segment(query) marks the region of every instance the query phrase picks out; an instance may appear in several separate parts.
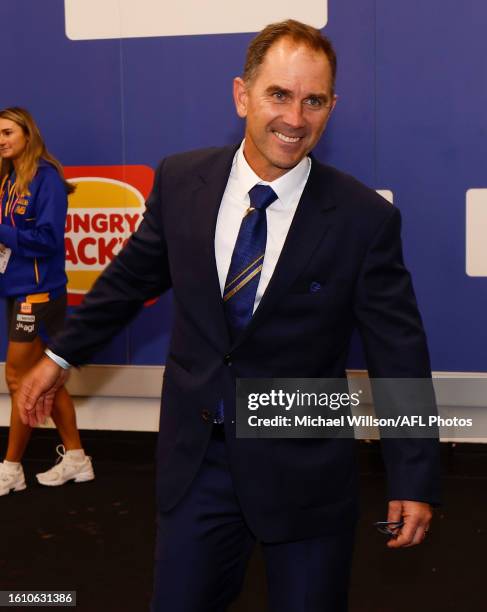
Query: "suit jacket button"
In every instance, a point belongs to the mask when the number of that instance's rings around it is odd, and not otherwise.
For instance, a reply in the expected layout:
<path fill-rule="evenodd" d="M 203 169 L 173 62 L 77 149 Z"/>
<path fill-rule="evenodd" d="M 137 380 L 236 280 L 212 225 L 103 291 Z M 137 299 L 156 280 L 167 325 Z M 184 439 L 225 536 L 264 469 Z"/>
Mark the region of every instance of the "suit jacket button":
<path fill-rule="evenodd" d="M 201 411 L 201 416 L 204 421 L 207 422 L 210 420 L 211 416 L 211 414 L 209 410 L 205 409 Z"/>
<path fill-rule="evenodd" d="M 225 365 L 230 366 L 232 365 L 231 356 L 232 355 L 229 354 L 225 355 L 223 360 Z"/>

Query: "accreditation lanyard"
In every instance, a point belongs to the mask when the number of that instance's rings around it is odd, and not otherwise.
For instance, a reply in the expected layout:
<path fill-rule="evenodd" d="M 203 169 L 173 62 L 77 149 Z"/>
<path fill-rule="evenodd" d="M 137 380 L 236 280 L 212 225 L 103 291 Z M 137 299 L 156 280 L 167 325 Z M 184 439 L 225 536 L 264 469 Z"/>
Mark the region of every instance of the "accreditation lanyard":
<path fill-rule="evenodd" d="M 16 192 L 16 185 L 15 181 L 12 183 L 9 178 L 7 187 L 7 176 L 5 176 L 0 187 L 0 224 L 3 223 L 3 217 L 10 218 L 11 224 L 14 228 L 15 226 L 14 213 L 15 207 L 21 197 Z M 5 194 L 7 194 L 5 205 L 3 205 Z"/>

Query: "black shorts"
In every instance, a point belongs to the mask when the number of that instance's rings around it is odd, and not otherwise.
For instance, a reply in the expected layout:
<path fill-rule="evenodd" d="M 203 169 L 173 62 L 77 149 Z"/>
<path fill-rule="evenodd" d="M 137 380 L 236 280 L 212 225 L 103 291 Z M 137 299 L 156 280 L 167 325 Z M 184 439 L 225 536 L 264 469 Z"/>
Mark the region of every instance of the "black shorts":
<path fill-rule="evenodd" d="M 7 325 L 9 341 L 20 342 L 32 342 L 38 335 L 45 343 L 51 337 L 63 329 L 65 320 L 67 301 L 66 293 L 52 300 L 40 303 L 20 302 L 14 298 L 8 298 L 6 303 Z"/>

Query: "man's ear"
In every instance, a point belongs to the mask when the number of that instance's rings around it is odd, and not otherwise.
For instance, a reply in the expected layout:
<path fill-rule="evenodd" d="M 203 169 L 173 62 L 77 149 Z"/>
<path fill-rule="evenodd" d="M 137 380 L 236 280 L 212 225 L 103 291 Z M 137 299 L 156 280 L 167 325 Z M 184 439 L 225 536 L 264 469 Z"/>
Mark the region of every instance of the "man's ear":
<path fill-rule="evenodd" d="M 233 94 L 236 111 L 239 117 L 244 118 L 247 116 L 247 104 L 248 100 L 247 87 L 244 81 L 241 77 L 236 77 L 233 82 Z"/>

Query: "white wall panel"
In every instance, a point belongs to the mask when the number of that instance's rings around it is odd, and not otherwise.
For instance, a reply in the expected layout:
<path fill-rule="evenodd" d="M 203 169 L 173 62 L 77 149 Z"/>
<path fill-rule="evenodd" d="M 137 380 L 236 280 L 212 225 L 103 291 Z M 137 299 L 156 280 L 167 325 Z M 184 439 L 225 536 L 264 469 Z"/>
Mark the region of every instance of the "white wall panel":
<path fill-rule="evenodd" d="M 478 276 L 487 277 L 487 189 L 471 189 L 467 191 L 466 204 L 466 271 L 469 276 Z"/>
<path fill-rule="evenodd" d="M 249 32 L 257 32 L 269 23 L 290 18 L 294 18 L 319 28 L 326 26 L 328 17 L 327 0 L 308 0 L 304 2 L 296 2 L 292 0 L 249 0 L 238 2 L 229 2 L 225 0 L 181 0 L 177 2 L 161 2 L 161 0 L 65 0 L 65 20 L 67 37 L 73 40 L 83 40 L 215 34 Z"/>

